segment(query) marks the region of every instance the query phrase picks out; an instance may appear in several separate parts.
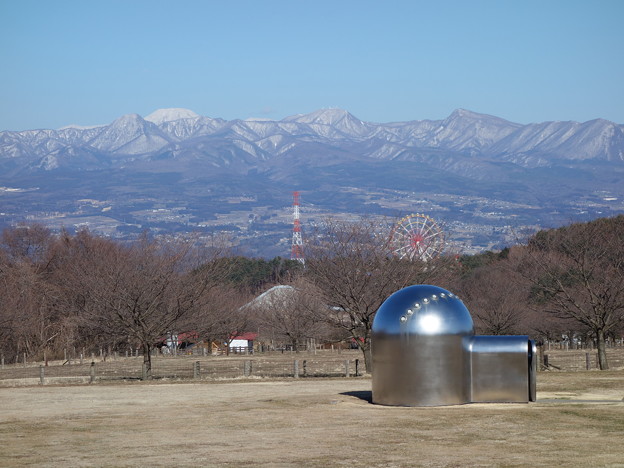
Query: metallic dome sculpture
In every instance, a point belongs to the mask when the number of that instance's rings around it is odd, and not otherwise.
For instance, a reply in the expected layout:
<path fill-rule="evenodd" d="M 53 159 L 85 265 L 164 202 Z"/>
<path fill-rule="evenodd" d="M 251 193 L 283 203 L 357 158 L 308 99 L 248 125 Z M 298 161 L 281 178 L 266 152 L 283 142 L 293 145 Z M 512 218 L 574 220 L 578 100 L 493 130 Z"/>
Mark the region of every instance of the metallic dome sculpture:
<path fill-rule="evenodd" d="M 426 215 L 417 213 L 408 215 L 399 220 L 393 228 L 389 237 L 389 247 L 393 255 L 403 259 L 427 261 L 432 259 L 440 255 L 444 249 L 445 243 L 444 233 L 438 224 L 430 217 Z"/>
<path fill-rule="evenodd" d="M 474 402 L 522 402 L 535 401 L 535 385 L 536 365 L 535 344 L 526 336 L 475 336 L 473 322 L 469 311 L 458 297 L 445 289 L 430 285 L 416 285 L 402 289 L 389 297 L 378 310 L 372 325 L 372 358 L 373 364 L 372 387 L 373 403 L 402 406 L 432 406 L 462 404 Z"/>

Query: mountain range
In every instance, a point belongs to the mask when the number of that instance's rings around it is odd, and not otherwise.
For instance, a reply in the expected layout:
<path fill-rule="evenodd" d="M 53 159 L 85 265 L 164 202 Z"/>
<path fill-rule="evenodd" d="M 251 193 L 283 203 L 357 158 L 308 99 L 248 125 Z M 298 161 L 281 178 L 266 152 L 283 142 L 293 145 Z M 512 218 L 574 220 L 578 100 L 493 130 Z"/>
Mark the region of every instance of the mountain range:
<path fill-rule="evenodd" d="M 382 123 L 364 122 L 343 109 L 325 109 L 275 120 L 262 119 L 228 120 L 206 117 L 186 109 L 160 109 L 144 117 L 134 114 L 124 115 L 107 125 L 89 127 L 69 126 L 55 130 L 0 131 L 0 179 L 5 225 L 23 218 L 34 219 L 93 217 L 94 213 L 76 200 L 95 200 L 99 216 L 111 219 L 121 233 L 124 226 L 176 231 L 214 225 L 206 221 L 240 210 L 247 213 L 245 226 L 225 220 L 233 230 L 249 229 L 249 222 L 269 221 L 288 205 L 291 190 L 302 190 L 312 213 L 345 213 L 394 216 L 425 208 L 452 226 L 478 216 L 487 228 L 556 225 L 573 219 L 612 214 L 624 209 L 624 125 L 598 119 L 582 123 L 569 121 L 520 124 L 458 108 L 445 119 Z M 140 212 L 151 209 L 175 210 L 180 219 L 150 223 Z M 501 213 L 496 222 L 483 211 Z M 262 245 L 252 248 L 253 253 L 264 254 Z M 285 242 L 275 234 L 268 243 Z M 102 214 L 100 204 L 109 209 Z"/>
<path fill-rule="evenodd" d="M 445 160 L 436 163 L 446 170 L 470 157 L 486 161 L 510 162 L 523 167 L 549 166 L 558 160 L 594 160 L 624 163 L 624 126 L 600 119 L 584 122 L 550 122 L 522 125 L 491 116 L 459 109 L 443 120 L 425 120 L 381 124 L 362 121 L 342 109 L 323 109 L 309 114 L 290 116 L 279 121 L 256 119 L 226 121 L 202 116 L 185 109 L 160 109 L 143 118 L 136 114 L 124 115 L 108 125 L 85 128 L 71 126 L 56 130 L 35 130 L 0 133 L 0 162 L 5 171 L 15 173 L 27 171 L 66 169 L 83 170 L 111 167 L 165 159 L 180 160 L 193 159 L 217 168 L 225 168 L 243 171 L 261 167 L 264 162 L 278 158 L 288 158 L 301 152 L 307 154 L 307 159 L 324 158 L 307 150 L 311 145 L 323 148 L 319 153 L 374 160 L 435 161 L 442 152 Z"/>

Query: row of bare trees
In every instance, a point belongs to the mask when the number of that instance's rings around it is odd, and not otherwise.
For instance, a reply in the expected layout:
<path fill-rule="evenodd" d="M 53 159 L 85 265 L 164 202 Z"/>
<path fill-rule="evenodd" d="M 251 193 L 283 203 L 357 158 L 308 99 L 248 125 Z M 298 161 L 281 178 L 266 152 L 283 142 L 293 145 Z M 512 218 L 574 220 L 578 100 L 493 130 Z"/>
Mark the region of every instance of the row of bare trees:
<path fill-rule="evenodd" d="M 596 345 L 600 369 L 608 369 L 606 339 L 624 339 L 624 215 L 611 218 L 602 218 L 586 223 L 578 223 L 557 229 L 541 231 L 531 237 L 525 245 L 517 245 L 500 253 L 481 256 L 482 264 L 468 270 L 457 285 L 482 332 L 492 334 L 526 333 L 539 340 L 582 340 Z M 467 262 L 474 262 L 474 257 Z"/>
<path fill-rule="evenodd" d="M 473 316 L 479 334 L 529 334 L 539 340 L 583 336 L 598 344 L 600 368 L 608 368 L 605 350 L 606 339 L 624 332 L 624 216 L 537 233 L 527 243 L 500 252 L 460 257 L 449 255 L 427 262 L 401 260 L 388 254 L 385 236 L 380 235 L 378 224 L 368 220 L 351 223 L 329 220 L 306 246 L 306 270 L 298 262 L 268 261 L 232 257 L 217 238 L 211 243 L 165 241 L 144 236 L 134 243 L 124 243 L 93 235 L 87 231 L 54 234 L 42 226 L 19 226 L 3 231 L 0 253 L 0 335 L 2 352 L 9 357 L 24 353 L 31 356 L 52 355 L 67 347 L 141 347 L 149 375 L 152 349 L 170 332 L 192 331 L 198 339 L 228 344 L 237 333 L 260 330 L 261 339 L 277 339 L 296 348 L 305 340 L 347 340 L 362 351 L 370 372 L 371 329 L 376 310 L 390 294 L 410 284 L 437 284 L 461 295 Z M 279 283 L 281 287 L 257 298 L 258 294 Z"/>
<path fill-rule="evenodd" d="M 199 248 L 192 242 L 163 242 L 145 237 L 131 244 L 123 244 L 82 231 L 73 236 L 65 232 L 57 236 L 41 226 L 22 226 L 4 231 L 0 265 L 2 292 L 0 296 L 0 330 L 3 352 L 15 355 L 22 352 L 32 356 L 58 353 L 62 348 L 98 346 L 142 348 L 148 375 L 151 370 L 151 351 L 164 336 L 183 327 L 208 328 L 212 334 L 228 336 L 244 326 L 236 312 L 244 299 L 240 294 L 233 294 L 221 280 L 226 273 L 227 263 L 214 261 L 223 255 L 223 249 L 217 244 Z"/>

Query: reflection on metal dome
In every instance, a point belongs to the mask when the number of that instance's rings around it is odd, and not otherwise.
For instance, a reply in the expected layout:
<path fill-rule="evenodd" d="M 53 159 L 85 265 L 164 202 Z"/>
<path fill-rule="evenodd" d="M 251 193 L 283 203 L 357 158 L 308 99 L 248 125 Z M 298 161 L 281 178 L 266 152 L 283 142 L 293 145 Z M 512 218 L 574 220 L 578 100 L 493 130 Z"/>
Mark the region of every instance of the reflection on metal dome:
<path fill-rule="evenodd" d="M 393 333 L 423 335 L 436 335 L 440 334 L 459 335 L 473 334 L 473 322 L 469 312 L 460 299 L 456 296 L 449 296 L 445 290 L 436 286 L 426 285 L 418 285 L 405 288 L 390 296 L 382 305 L 377 312 L 373 326 L 373 333 Z M 400 321 L 401 316 L 407 316 L 408 320 Z"/>
<path fill-rule="evenodd" d="M 460 299 L 452 293 L 436 286 L 428 285 L 415 285 L 403 289 L 390 296 L 377 311 L 372 328 L 373 388 L 373 403 L 407 406 L 431 406 L 459 404 L 484 401 L 535 401 L 535 374 L 534 343 L 525 336 L 475 336 L 473 322 L 468 310 Z"/>

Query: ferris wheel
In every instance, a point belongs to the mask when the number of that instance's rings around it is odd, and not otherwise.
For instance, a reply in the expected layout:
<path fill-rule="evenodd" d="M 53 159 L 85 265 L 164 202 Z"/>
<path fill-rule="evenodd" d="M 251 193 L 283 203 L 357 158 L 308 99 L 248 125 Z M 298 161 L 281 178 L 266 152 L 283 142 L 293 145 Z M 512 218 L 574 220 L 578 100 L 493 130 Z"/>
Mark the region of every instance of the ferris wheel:
<path fill-rule="evenodd" d="M 401 219 L 393 228 L 390 234 L 389 241 L 389 246 L 393 255 L 403 259 L 427 261 L 432 259 L 441 254 L 445 246 L 444 233 L 438 224 L 429 216 L 422 214 L 411 214 Z"/>

